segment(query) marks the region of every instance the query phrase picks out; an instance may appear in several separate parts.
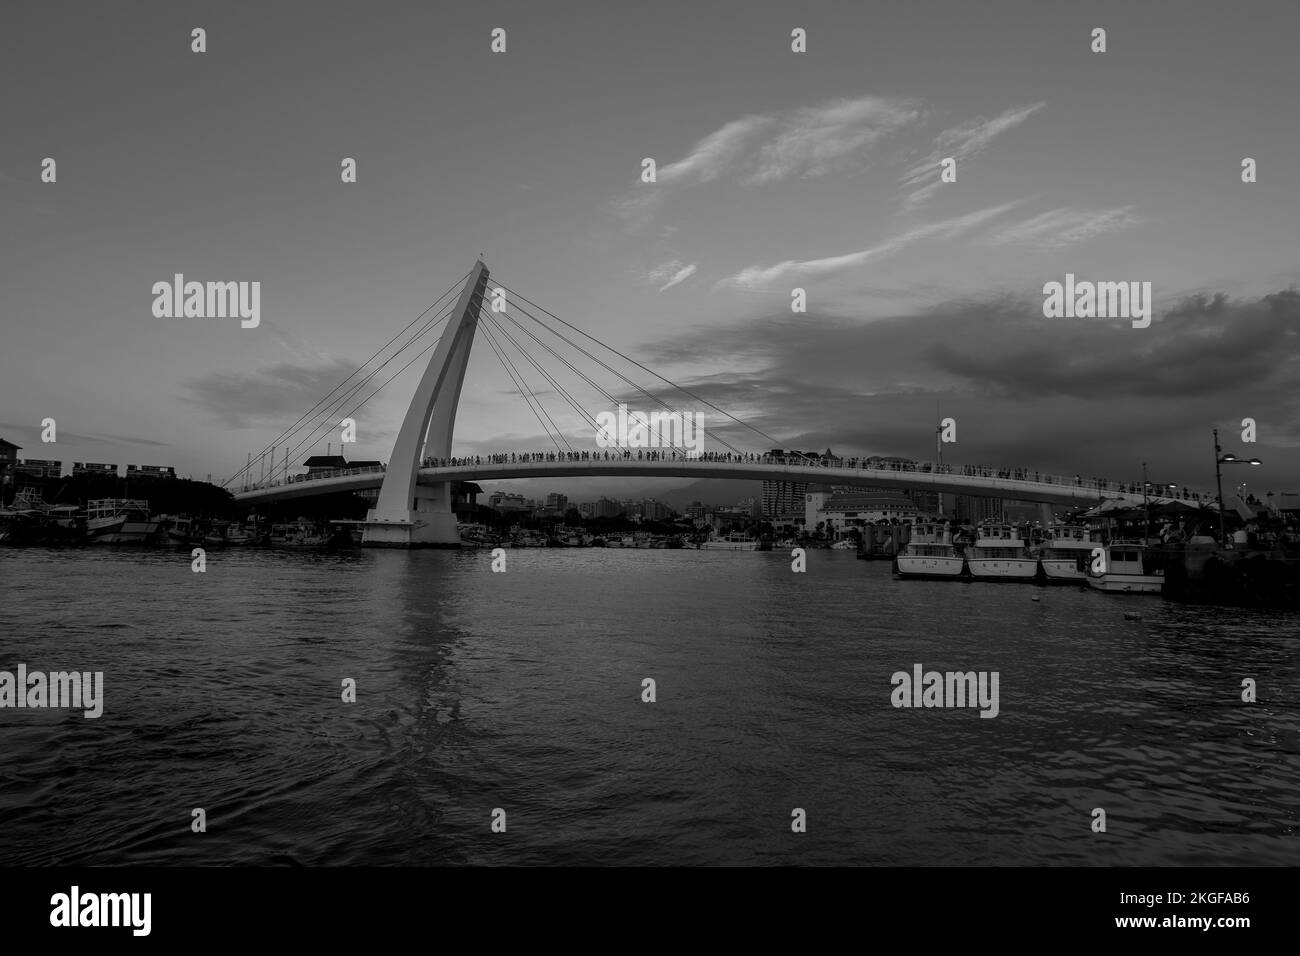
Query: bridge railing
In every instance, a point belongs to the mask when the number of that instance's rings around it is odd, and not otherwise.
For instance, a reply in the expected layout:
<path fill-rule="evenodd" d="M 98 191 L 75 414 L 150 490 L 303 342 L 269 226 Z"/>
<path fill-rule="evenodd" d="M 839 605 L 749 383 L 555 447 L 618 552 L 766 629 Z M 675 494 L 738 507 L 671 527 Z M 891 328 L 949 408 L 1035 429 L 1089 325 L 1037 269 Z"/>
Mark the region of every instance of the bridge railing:
<path fill-rule="evenodd" d="M 252 491 L 284 486 L 328 478 L 371 473 L 382 473 L 386 471 L 386 465 L 364 466 L 355 468 L 325 469 L 298 475 L 293 475 L 283 478 L 254 483 L 242 490 Z"/>

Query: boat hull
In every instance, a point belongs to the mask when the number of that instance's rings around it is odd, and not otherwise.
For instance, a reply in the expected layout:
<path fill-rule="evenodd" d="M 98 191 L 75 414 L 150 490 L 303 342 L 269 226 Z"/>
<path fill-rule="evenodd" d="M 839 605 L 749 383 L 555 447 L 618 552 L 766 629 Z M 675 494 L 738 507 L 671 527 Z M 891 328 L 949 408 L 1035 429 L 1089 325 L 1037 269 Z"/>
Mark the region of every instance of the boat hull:
<path fill-rule="evenodd" d="M 142 543 L 157 531 L 160 522 L 148 521 L 136 521 L 123 518 L 110 520 L 101 524 L 89 523 L 87 527 L 87 538 L 92 543 L 115 544 L 135 544 Z"/>
<path fill-rule="evenodd" d="M 959 556 L 948 557 L 936 556 L 913 556 L 901 555 L 896 558 L 897 574 L 901 577 L 958 578 L 963 574 L 964 559 Z"/>
<path fill-rule="evenodd" d="M 1040 563 L 1045 579 L 1050 582 L 1082 584 L 1086 582 L 1087 572 L 1079 569 L 1076 562 L 1071 559 L 1042 559 Z"/>
<path fill-rule="evenodd" d="M 1038 560 L 1031 558 L 968 558 L 967 563 L 971 576 L 976 580 L 1015 580 L 1026 581 L 1033 580 L 1038 574 Z"/>
<path fill-rule="evenodd" d="M 1161 593 L 1164 579 L 1162 575 L 1154 575 L 1107 572 L 1101 575 L 1087 575 L 1087 582 L 1090 587 L 1108 593 L 1153 594 Z"/>

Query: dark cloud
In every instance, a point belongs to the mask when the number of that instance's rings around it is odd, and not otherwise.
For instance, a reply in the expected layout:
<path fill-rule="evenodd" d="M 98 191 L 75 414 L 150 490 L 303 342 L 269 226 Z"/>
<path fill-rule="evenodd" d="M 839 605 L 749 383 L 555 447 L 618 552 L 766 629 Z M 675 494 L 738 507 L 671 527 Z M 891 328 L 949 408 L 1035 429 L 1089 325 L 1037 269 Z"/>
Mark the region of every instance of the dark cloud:
<path fill-rule="evenodd" d="M 282 429 L 303 414 L 348 377 L 358 367 L 354 361 L 338 359 L 313 365 L 282 363 L 247 372 L 216 372 L 187 381 L 184 385 L 186 400 L 207 410 L 213 418 L 232 428 L 267 426 Z M 343 404 L 340 416 L 360 403 L 391 374 L 386 370 L 377 375 Z M 351 379 L 331 395 L 331 402 L 349 393 L 366 373 Z"/>
<path fill-rule="evenodd" d="M 697 364 L 705 355 L 730 368 L 679 383 L 791 446 L 934 458 L 936 420 L 949 415 L 958 421 L 958 442 L 943 449 L 947 461 L 1028 466 L 1037 470 L 1136 478 L 1146 460 L 1153 479 L 1206 487 L 1213 482 L 1211 428 L 1218 426 L 1225 445 L 1241 452 L 1240 422 L 1249 416 L 1258 422 L 1260 442 L 1249 450 L 1266 465 L 1225 476 L 1225 482 L 1249 481 L 1253 489 L 1300 486 L 1300 293 L 1290 289 L 1252 299 L 1207 293 L 1182 299 L 1156 315 L 1149 329 L 1133 329 L 1128 321 L 1042 318 L 1042 299 L 1010 296 L 955 300 L 916 313 L 875 320 L 833 314 L 766 315 L 656 347 L 650 367 L 676 362 Z M 746 448 L 758 448 L 764 440 L 731 426 L 723 431 Z M 679 392 L 673 404 L 694 407 Z"/>
<path fill-rule="evenodd" d="M 1232 303 L 1223 295 L 1199 295 L 1181 301 L 1142 330 L 1125 321 L 1041 318 L 1041 299 L 1013 311 L 990 310 L 959 316 L 973 333 L 956 340 L 933 340 L 927 353 L 937 370 L 956 375 L 974 385 L 1017 398 L 1063 395 L 1086 399 L 1097 398 L 1099 382 L 1105 382 L 1108 395 L 1173 399 L 1234 392 L 1245 383 L 1277 382 L 1293 373 L 1286 363 L 1300 355 L 1300 294 L 1291 289 L 1255 300 Z"/>

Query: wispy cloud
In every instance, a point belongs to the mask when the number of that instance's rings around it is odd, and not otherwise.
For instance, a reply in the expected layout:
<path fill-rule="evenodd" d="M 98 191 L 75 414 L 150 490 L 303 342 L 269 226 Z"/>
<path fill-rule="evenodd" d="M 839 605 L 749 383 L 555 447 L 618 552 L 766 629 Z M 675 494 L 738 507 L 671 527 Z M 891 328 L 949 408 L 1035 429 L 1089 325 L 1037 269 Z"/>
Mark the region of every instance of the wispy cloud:
<path fill-rule="evenodd" d="M 762 185 L 794 178 L 813 178 L 862 164 L 873 146 L 886 135 L 920 119 L 921 108 L 912 101 L 866 96 L 831 100 L 823 104 L 767 114 L 749 115 L 727 123 L 697 142 L 683 158 L 657 167 L 655 183 L 640 183 L 634 192 L 616 203 L 619 214 L 631 225 L 643 226 L 669 192 L 726 178 L 744 185 Z"/>
<path fill-rule="evenodd" d="M 982 244 L 997 246 L 1008 245 L 1033 245 L 1039 247 L 1060 248 L 1140 224 L 1143 220 L 1132 214 L 1132 205 L 1109 209 L 1085 209 L 1074 207 L 1059 208 L 994 231 L 980 240 Z"/>
<path fill-rule="evenodd" d="M 696 273 L 697 269 L 696 264 L 692 263 L 679 270 L 663 285 L 657 291 L 662 292 L 679 284 L 689 278 Z"/>
<path fill-rule="evenodd" d="M 728 167 L 739 161 L 752 139 L 772 125 L 773 118 L 765 116 L 750 116 L 730 122 L 698 142 L 686 157 L 658 169 L 656 185 L 672 185 L 709 182 L 721 176 Z"/>
<path fill-rule="evenodd" d="M 909 190 L 901 201 L 903 210 L 908 211 L 924 203 L 943 185 L 940 179 L 940 162 L 946 158 L 954 158 L 959 173 L 968 161 L 985 150 L 991 141 L 1000 134 L 1018 125 L 1045 106 L 1045 101 L 1024 106 L 1012 108 L 991 119 L 980 117 L 944 131 L 936 138 L 935 147 L 927 157 L 904 173 L 900 181 L 905 190 Z"/>
<path fill-rule="evenodd" d="M 915 227 L 863 250 L 842 255 L 808 260 L 787 260 L 771 266 L 751 266 L 717 283 L 714 288 L 754 288 L 793 278 L 826 275 L 866 264 L 881 259 L 923 240 L 951 240 L 967 233 L 987 223 L 1018 205 L 1020 200 L 1009 202 L 950 219 Z"/>
<path fill-rule="evenodd" d="M 763 184 L 795 177 L 810 178 L 824 175 L 861 161 L 867 151 L 884 136 L 916 121 L 921 116 L 919 107 L 908 101 L 895 101 L 879 97 L 834 100 L 819 106 L 798 109 L 777 118 L 779 131 L 775 137 L 762 144 L 755 159 L 756 166 L 743 180 L 750 184 Z"/>

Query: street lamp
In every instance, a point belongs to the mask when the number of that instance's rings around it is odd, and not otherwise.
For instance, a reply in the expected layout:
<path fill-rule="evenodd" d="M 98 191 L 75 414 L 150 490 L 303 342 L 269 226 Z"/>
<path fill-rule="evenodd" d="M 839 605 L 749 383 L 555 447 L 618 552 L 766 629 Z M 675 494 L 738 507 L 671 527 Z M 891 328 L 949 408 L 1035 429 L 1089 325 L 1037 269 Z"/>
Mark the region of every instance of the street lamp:
<path fill-rule="evenodd" d="M 1257 466 L 1263 463 L 1257 458 L 1243 460 L 1231 453 L 1224 454 L 1218 442 L 1218 431 L 1216 427 L 1213 431 L 1215 447 L 1216 465 L 1216 481 L 1220 531 L 1220 547 L 1226 546 L 1226 535 L 1224 517 L 1224 507 L 1222 495 L 1221 472 L 1220 466 L 1224 464 L 1245 464 Z"/>

